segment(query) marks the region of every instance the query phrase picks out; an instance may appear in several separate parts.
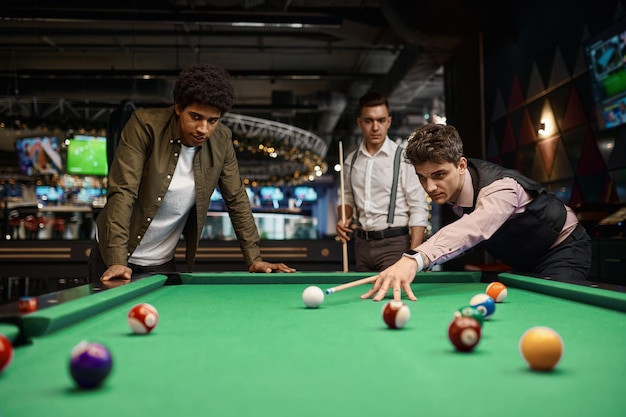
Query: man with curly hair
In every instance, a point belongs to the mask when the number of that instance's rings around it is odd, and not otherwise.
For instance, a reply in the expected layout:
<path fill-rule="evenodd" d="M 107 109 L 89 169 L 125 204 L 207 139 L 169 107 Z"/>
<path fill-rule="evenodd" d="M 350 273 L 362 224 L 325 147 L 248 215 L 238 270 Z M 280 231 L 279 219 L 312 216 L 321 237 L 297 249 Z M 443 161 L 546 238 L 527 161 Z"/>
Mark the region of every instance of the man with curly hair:
<path fill-rule="evenodd" d="M 404 157 L 413 165 L 423 187 L 435 204 L 450 206 L 459 219 L 442 228 L 430 238 L 412 250 L 405 252 L 403 257 L 380 274 L 371 289 L 362 298 L 374 297 L 375 301 L 381 301 L 392 287 L 394 299 L 399 300 L 403 289 L 410 300 L 417 300 L 409 284 L 416 278 L 416 273 L 447 261 L 476 246 L 480 246 L 493 256 L 511 266 L 514 272 L 563 280 L 586 280 L 591 266 L 591 240 L 586 231 L 580 224 L 574 211 L 550 193 L 540 184 L 516 171 L 483 160 L 467 158 L 463 155 L 463 144 L 458 132 L 453 126 L 436 124 L 418 127 L 409 137 Z"/>
<path fill-rule="evenodd" d="M 192 270 L 211 195 L 215 188 L 219 186 L 250 272 L 296 271 L 282 263 L 269 263 L 262 260 L 259 248 L 260 238 L 252 214 L 247 194 L 240 175 L 230 129 L 220 122 L 221 116 L 233 106 L 234 90 L 229 74 L 221 68 L 206 64 L 199 64 L 182 71 L 175 84 L 173 93 L 174 105 L 168 108 L 142 109 L 135 111 L 123 130 L 109 173 L 107 203 L 96 219 L 97 231 L 89 262 L 89 276 L 92 281 L 130 280 L 133 273 L 176 272 L 174 253 L 181 235 L 185 237 L 187 268 Z"/>

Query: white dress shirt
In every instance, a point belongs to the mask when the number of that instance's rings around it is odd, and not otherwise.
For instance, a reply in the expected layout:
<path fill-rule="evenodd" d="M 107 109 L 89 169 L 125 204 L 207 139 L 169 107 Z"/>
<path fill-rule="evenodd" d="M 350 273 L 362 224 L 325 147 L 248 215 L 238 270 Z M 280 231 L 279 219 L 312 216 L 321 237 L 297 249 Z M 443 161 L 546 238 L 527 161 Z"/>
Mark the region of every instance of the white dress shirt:
<path fill-rule="evenodd" d="M 427 226 L 429 209 L 424 190 L 412 165 L 406 163 L 403 155 L 401 159 L 394 220 L 392 224 L 387 223 L 394 169 L 395 152 L 398 146 L 388 137 L 375 155 L 370 155 L 363 143 L 344 159 L 344 199 L 345 205 L 353 207 L 362 229 L 366 231 L 377 231 L 392 227 L 400 227 Z M 354 152 L 359 152 L 352 168 L 351 167 Z"/>

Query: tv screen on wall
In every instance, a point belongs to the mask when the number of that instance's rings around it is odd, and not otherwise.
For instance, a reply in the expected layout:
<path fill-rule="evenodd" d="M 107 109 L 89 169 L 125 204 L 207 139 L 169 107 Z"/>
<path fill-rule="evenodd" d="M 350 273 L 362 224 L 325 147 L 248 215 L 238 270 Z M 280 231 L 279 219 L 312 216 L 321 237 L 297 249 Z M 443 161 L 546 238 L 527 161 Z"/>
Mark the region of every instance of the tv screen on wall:
<path fill-rule="evenodd" d="M 31 176 L 54 174 L 60 173 L 62 169 L 62 159 L 59 151 L 60 147 L 57 137 L 30 137 L 28 138 L 20 138 L 16 140 L 15 145 L 20 170 L 23 174 Z"/>
<path fill-rule="evenodd" d="M 68 174 L 81 175 L 106 176 L 108 172 L 107 147 L 107 141 L 106 137 L 98 136 L 76 135 L 68 141 L 66 171 Z"/>
<path fill-rule="evenodd" d="M 609 129 L 626 123 L 626 19 L 622 19 L 604 31 L 588 39 L 584 44 L 596 114 L 598 125 L 601 130 Z"/>

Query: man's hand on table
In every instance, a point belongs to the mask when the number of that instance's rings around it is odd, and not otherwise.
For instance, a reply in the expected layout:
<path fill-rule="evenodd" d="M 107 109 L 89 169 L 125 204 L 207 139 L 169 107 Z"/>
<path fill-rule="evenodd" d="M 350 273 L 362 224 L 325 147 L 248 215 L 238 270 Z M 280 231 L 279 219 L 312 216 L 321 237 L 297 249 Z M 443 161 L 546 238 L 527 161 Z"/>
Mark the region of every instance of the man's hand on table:
<path fill-rule="evenodd" d="M 113 279 L 126 280 L 130 281 L 132 276 L 132 269 L 124 265 L 116 264 L 108 267 L 99 280 L 102 282 L 113 280 Z"/>
<path fill-rule="evenodd" d="M 393 300 L 401 301 L 401 293 L 403 289 L 408 298 L 413 301 L 417 300 L 410 286 L 417 272 L 417 263 L 412 258 L 402 257 L 397 262 L 381 272 L 369 291 L 361 296 L 362 300 L 373 297 L 374 301 L 382 301 L 391 287 L 393 290 Z"/>
<path fill-rule="evenodd" d="M 288 266 L 283 263 L 271 263 L 263 261 L 258 261 L 251 264 L 249 268 L 249 272 L 254 273 L 263 273 L 280 272 L 284 272 L 289 273 L 296 272 L 296 269 L 292 268 Z"/>

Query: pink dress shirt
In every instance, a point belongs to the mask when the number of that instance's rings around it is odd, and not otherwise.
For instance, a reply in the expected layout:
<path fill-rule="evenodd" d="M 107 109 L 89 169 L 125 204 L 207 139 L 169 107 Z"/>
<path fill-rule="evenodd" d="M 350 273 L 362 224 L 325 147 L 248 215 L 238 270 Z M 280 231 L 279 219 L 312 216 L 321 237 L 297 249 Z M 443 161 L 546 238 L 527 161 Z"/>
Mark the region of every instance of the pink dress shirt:
<path fill-rule="evenodd" d="M 452 205 L 452 209 L 460 218 L 454 222 L 444 227 L 415 249 L 423 253 L 430 261 L 430 267 L 443 263 L 459 255 L 469 249 L 488 239 L 510 218 L 524 212 L 526 205 L 533 199 L 516 180 L 508 177 L 495 181 L 482 189 L 478 194 L 475 209 L 469 214 L 463 214 L 463 208 L 472 208 L 474 191 L 470 174 L 466 169 L 462 189 L 457 201 Z M 565 223 L 558 238 L 552 247 L 556 246 L 568 237 L 574 230 L 578 223 L 576 215 L 570 207 L 566 206 L 567 214 Z"/>

